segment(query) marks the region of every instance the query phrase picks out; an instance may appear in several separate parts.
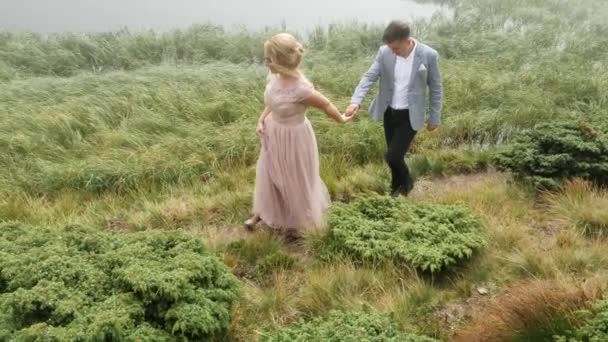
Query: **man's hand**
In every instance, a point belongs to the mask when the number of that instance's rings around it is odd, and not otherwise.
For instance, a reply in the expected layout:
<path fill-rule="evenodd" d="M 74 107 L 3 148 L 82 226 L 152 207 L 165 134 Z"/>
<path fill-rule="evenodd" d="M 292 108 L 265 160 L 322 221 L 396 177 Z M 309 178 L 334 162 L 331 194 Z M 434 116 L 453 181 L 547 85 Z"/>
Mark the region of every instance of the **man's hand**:
<path fill-rule="evenodd" d="M 351 117 L 355 115 L 358 111 L 360 106 L 356 104 L 352 104 L 348 106 L 345 112 L 345 116 L 347 117 Z"/>
<path fill-rule="evenodd" d="M 427 123 L 427 130 L 429 131 L 433 131 L 435 130 L 440 126 L 438 125 Z"/>

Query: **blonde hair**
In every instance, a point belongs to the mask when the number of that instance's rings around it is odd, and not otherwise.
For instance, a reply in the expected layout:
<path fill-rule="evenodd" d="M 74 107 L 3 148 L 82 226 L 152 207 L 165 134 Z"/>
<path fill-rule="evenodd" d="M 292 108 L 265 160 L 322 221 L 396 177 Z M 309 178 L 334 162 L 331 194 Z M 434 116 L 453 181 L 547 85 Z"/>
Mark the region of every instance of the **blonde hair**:
<path fill-rule="evenodd" d="M 266 57 L 270 59 L 269 63 L 279 74 L 291 77 L 300 78 L 304 76 L 299 69 L 299 67 L 303 59 L 304 49 L 302 44 L 293 36 L 287 33 L 280 33 L 275 35 L 270 39 L 264 43 L 264 49 Z"/>

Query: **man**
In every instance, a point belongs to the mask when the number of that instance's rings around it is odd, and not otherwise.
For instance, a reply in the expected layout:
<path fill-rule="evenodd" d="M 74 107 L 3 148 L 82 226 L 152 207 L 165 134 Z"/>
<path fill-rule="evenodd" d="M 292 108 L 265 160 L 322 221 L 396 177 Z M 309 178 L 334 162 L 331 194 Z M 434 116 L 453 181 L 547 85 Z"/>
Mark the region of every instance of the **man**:
<path fill-rule="evenodd" d="M 363 76 L 352 97 L 350 106 L 346 109 L 346 115 L 351 116 L 357 113 L 363 100 L 376 81 L 380 79 L 379 93 L 368 110 L 375 121 L 383 121 L 385 135 L 387 146 L 386 160 L 391 170 L 392 177 L 391 186 L 391 194 L 394 198 L 400 194 L 406 196 L 413 188 L 413 181 L 404 158 L 417 132 L 424 126 L 426 109 L 427 85 L 429 89 L 429 117 L 426 122 L 428 131 L 433 131 L 439 126 L 441 119 L 442 95 L 442 86 L 438 63 L 438 52 L 410 37 L 410 28 L 406 23 L 399 21 L 392 21 L 385 30 L 383 36 L 384 45 L 379 49 L 373 64 Z"/>

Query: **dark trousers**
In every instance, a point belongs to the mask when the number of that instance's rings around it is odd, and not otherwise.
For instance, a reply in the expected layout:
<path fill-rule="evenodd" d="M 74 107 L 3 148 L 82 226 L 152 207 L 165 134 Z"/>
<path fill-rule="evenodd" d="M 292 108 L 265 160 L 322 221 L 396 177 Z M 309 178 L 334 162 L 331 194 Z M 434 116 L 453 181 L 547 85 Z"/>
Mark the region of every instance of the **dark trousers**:
<path fill-rule="evenodd" d="M 417 132 L 412 128 L 408 109 L 400 110 L 395 110 L 390 107 L 388 107 L 384 115 L 384 129 L 387 146 L 387 152 L 385 156 L 387 162 L 390 168 L 392 177 L 391 186 L 391 191 L 394 191 L 401 187 L 411 187 L 413 182 L 408 168 L 405 162 L 404 158 Z"/>

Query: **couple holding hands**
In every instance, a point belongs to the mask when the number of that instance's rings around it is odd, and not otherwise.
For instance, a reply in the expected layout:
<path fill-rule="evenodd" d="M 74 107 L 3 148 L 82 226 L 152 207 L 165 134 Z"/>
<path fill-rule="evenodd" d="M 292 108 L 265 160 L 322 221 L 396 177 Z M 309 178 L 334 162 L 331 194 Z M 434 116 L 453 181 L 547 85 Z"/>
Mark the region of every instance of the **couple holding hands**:
<path fill-rule="evenodd" d="M 365 97 L 376 82 L 380 82 L 379 92 L 369 108 L 373 120 L 383 122 L 387 151 L 385 157 L 391 171 L 391 196 L 406 195 L 412 190 L 414 184 L 404 158 L 417 132 L 426 124 L 428 130 L 435 130 L 440 123 L 442 102 L 442 86 L 438 63 L 438 54 L 435 50 L 411 37 L 409 25 L 400 21 L 392 21 L 385 29 L 382 39 L 384 44 L 379 49 L 374 61 L 354 91 L 350 104 L 343 114 L 305 78 L 299 69 L 304 53 L 303 45 L 290 34 L 281 33 L 274 36 L 264 44 L 265 63 L 270 71 L 264 95 L 265 107 L 260 116 L 256 130 L 261 140 L 261 152 L 257 163 L 253 211 L 253 216 L 245 222 L 246 227 L 252 228 L 261 221 L 289 237 L 299 237 L 303 229 L 319 224 L 331 203 L 328 191 L 320 177 L 318 148 L 314 132 L 305 114 L 308 107 L 314 107 L 324 112 L 339 123 L 345 123 L 353 119 Z M 425 122 L 427 107 L 429 115 Z"/>

